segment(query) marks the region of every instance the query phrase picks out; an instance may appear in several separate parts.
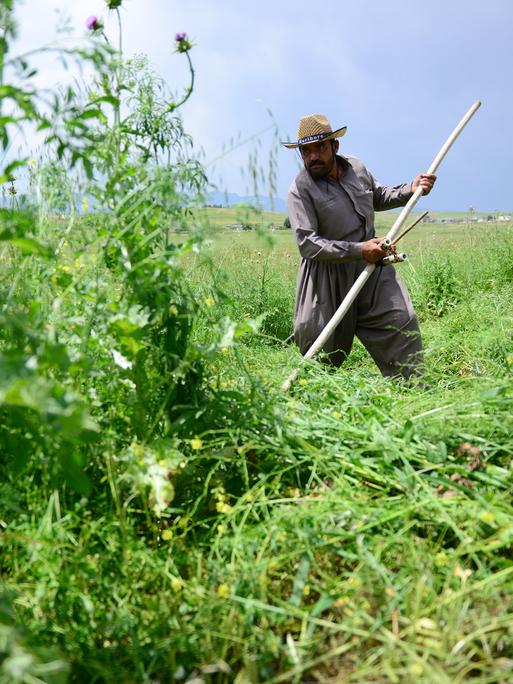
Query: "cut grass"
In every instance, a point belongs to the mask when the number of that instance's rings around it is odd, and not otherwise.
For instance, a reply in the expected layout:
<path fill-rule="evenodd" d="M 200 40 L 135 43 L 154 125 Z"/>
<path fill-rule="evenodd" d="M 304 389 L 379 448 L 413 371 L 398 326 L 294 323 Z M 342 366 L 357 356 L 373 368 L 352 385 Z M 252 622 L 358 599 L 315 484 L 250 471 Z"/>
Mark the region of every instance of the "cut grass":
<path fill-rule="evenodd" d="M 70 681 L 139 682 L 201 680 L 205 682 L 364 682 L 397 683 L 509 682 L 513 670 L 512 555 L 513 353 L 511 299 L 510 231 L 506 228 L 500 244 L 482 235 L 476 242 L 464 231 L 449 251 L 433 241 L 402 270 L 419 312 L 426 350 L 426 388 L 382 379 L 361 345 L 357 344 L 346 364 L 334 373 L 316 361 L 307 363 L 299 380 L 286 395 L 279 384 L 303 358 L 279 339 L 291 325 L 297 258 L 290 234 L 275 234 L 274 247 L 251 233 L 221 233 L 211 249 L 211 260 L 189 254 L 185 260 L 189 283 L 200 299 L 213 295 L 196 324 L 198 338 L 209 340 L 213 315 L 256 316 L 272 310 L 273 331 L 245 338 L 210 361 L 203 404 L 183 408 L 183 420 L 158 448 L 178 459 L 170 473 L 176 496 L 159 520 L 152 513 L 148 489 L 134 487 L 120 434 L 127 432 L 124 401 L 130 402 L 130 385 L 126 381 L 112 406 L 107 401 L 112 387 L 99 387 L 93 373 L 81 390 L 93 399 L 94 412 L 106 429 L 85 450 L 93 488 L 87 497 L 55 484 L 44 460 L 34 457 L 27 472 L 7 475 L 0 511 L 2 580 L 14 593 L 6 601 L 15 615 L 9 623 L 2 608 L 0 622 L 9 638 L 0 649 L 0 672 L 5 682 L 6 662 L 22 646 L 33 659 L 39 646 L 58 648 L 71 669 Z M 51 307 L 51 324 L 73 349 L 73 320 L 86 287 L 61 289 L 59 306 Z M 86 257 L 72 275 L 86 286 L 96 265 Z M 66 663 L 39 655 L 43 663 L 54 662 L 62 682 L 66 679 Z M 157 446 L 135 440 L 128 450 L 140 454 Z M 30 273 L 25 272 L 24 291 L 30 292 Z M 452 274 L 451 289 L 439 272 Z M 113 286 L 108 288 L 110 298 L 122 296 Z M 212 272 L 219 287 L 211 289 Z"/>

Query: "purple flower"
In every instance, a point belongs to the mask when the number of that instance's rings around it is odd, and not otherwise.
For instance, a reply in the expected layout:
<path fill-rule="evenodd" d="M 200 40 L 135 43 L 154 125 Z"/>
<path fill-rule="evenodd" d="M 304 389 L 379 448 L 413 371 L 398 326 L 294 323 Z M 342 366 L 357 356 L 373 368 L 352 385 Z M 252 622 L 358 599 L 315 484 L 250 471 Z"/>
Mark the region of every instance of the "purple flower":
<path fill-rule="evenodd" d="M 103 28 L 103 22 L 97 17 L 93 15 L 86 20 L 86 26 L 88 30 L 93 31 L 99 30 Z"/>
<path fill-rule="evenodd" d="M 192 48 L 192 44 L 187 36 L 187 33 L 183 32 L 175 33 L 175 40 L 177 44 L 176 48 L 178 52 L 182 53 L 188 51 Z"/>

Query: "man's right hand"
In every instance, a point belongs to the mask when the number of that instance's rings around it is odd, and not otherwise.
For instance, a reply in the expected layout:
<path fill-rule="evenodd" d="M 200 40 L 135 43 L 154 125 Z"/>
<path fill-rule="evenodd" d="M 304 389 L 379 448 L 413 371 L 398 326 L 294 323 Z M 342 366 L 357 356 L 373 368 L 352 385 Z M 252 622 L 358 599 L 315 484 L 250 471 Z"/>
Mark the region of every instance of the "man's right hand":
<path fill-rule="evenodd" d="M 382 259 L 387 253 L 386 249 L 382 249 L 379 245 L 383 242 L 384 238 L 373 238 L 363 243 L 362 248 L 362 255 L 363 259 L 370 263 L 376 263 Z"/>

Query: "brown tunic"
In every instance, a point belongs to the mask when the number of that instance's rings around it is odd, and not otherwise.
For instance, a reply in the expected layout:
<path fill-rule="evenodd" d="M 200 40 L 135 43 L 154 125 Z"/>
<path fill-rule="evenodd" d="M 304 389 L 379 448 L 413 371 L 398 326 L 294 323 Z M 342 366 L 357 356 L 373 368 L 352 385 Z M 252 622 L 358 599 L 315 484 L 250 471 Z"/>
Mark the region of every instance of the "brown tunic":
<path fill-rule="evenodd" d="M 295 313 L 294 338 L 304 355 L 331 318 L 354 282 L 367 264 L 362 258 L 362 243 L 375 236 L 373 212 L 403 206 L 412 196 L 411 183 L 386 188 L 376 181 L 359 159 L 337 156 L 341 176 L 338 181 L 330 178 L 315 179 L 303 168 L 290 187 L 288 198 L 288 213 L 302 259 L 298 274 Z M 355 333 L 366 347 L 384 375 L 411 375 L 421 360 L 421 341 L 416 315 L 405 287 L 392 265 L 376 268 L 348 313 L 324 347 L 332 363 L 340 365 L 351 349 Z"/>

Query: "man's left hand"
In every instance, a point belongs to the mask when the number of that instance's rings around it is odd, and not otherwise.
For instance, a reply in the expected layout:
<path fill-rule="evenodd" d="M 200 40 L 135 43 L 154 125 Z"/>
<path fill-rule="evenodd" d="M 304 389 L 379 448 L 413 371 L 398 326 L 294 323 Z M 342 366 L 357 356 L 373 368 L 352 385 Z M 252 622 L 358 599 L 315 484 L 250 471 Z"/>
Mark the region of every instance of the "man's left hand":
<path fill-rule="evenodd" d="M 436 175 L 433 174 L 421 173 L 413 180 L 412 187 L 414 193 L 420 185 L 422 188 L 422 194 L 425 195 L 429 194 L 436 180 Z"/>

